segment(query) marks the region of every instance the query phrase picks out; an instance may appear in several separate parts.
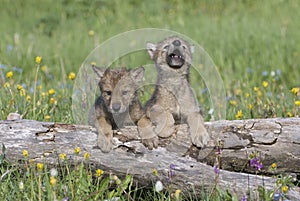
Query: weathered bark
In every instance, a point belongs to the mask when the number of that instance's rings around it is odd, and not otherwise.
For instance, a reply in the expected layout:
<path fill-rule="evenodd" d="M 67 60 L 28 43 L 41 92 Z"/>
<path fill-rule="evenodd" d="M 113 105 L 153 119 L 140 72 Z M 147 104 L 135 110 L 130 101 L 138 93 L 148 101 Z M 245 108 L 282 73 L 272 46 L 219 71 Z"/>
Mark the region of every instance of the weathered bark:
<path fill-rule="evenodd" d="M 263 185 L 267 189 L 272 189 L 276 181 L 271 177 L 265 176 L 272 174 L 268 167 L 276 161 L 277 167 L 276 173 L 284 173 L 293 174 L 299 177 L 300 173 L 300 118 L 290 118 L 288 119 L 259 119 L 228 121 L 225 120 L 205 123 L 207 128 L 213 139 L 207 148 L 200 150 L 192 146 L 187 134 L 187 125 L 181 125 L 176 127 L 177 132 L 170 139 L 161 139 L 160 148 L 150 151 L 143 146 L 137 136 L 137 127 L 128 127 L 115 132 L 115 149 L 107 154 L 102 153 L 99 149 L 95 148 L 96 142 L 95 130 L 89 126 L 77 125 L 71 125 L 49 122 L 41 122 L 29 120 L 5 121 L 0 121 L 0 142 L 6 146 L 7 150 L 6 155 L 7 159 L 13 162 L 23 158 L 21 150 L 28 150 L 30 158 L 38 161 L 42 160 L 50 164 L 57 163 L 59 153 L 73 154 L 74 147 L 80 147 L 82 152 L 89 152 L 91 156 L 90 161 L 94 168 L 101 168 L 119 175 L 132 174 L 140 186 L 149 186 L 159 179 L 167 184 L 169 180 L 170 167 L 173 163 L 175 174 L 171 179 L 173 188 L 179 188 L 186 192 L 193 190 L 200 194 L 203 189 L 210 190 L 215 182 L 215 173 L 213 168 L 216 158 L 216 150 L 215 146 L 218 142 L 222 142 L 221 169 L 218 180 L 218 185 L 222 188 L 241 195 L 254 190 L 259 185 Z M 263 158 L 264 167 L 261 172 L 264 176 L 255 175 L 255 170 L 247 165 L 247 154 L 257 150 Z M 291 189 L 288 194 L 292 200 L 300 197 L 299 190 Z M 153 169 L 158 170 L 158 176 L 151 175 Z M 78 156 L 83 158 L 83 153 Z"/>

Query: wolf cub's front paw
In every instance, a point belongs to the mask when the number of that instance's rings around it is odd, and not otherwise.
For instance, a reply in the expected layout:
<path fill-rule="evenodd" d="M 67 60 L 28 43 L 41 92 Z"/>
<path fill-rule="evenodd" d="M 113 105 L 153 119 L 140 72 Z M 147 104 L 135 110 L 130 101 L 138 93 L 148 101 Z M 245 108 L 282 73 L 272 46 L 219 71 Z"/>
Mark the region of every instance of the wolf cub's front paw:
<path fill-rule="evenodd" d="M 142 142 L 147 148 L 151 150 L 158 147 L 159 139 L 157 135 L 154 131 L 154 126 L 153 126 L 151 121 L 146 117 L 144 115 L 139 121 L 137 125 L 138 125 L 138 130 L 140 138 L 141 136 Z"/>
<path fill-rule="evenodd" d="M 192 134 L 191 135 L 191 140 L 194 145 L 200 148 L 202 148 L 206 146 L 207 145 L 209 140 L 210 140 L 210 136 L 205 128 L 203 127 L 204 128 L 200 130 L 202 131 Z"/>
<path fill-rule="evenodd" d="M 106 153 L 110 152 L 112 149 L 113 148 L 112 139 L 109 138 L 104 136 L 98 136 L 97 143 L 98 148 L 103 152 Z"/>
<path fill-rule="evenodd" d="M 154 131 L 152 126 L 144 128 L 138 127 L 139 134 L 142 140 L 143 145 L 147 147 L 147 148 L 151 150 L 158 147 L 159 139 L 155 132 Z"/>
<path fill-rule="evenodd" d="M 159 140 L 157 136 L 154 137 L 149 139 L 142 139 L 142 141 L 143 145 L 147 147 L 148 149 L 152 150 L 153 148 L 157 148 L 158 146 Z"/>

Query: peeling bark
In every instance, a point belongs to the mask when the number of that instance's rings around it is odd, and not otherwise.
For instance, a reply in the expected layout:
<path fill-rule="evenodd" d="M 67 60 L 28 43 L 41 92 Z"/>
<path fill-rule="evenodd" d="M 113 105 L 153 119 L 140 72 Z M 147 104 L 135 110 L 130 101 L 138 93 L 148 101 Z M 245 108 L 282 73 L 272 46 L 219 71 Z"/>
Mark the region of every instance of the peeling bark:
<path fill-rule="evenodd" d="M 219 175 L 218 184 L 221 188 L 226 189 L 239 195 L 245 194 L 255 189 L 257 184 L 262 185 L 267 189 L 272 189 L 276 181 L 270 176 L 272 172 L 267 167 L 276 162 L 278 166 L 276 173 L 292 174 L 299 177 L 300 173 L 300 118 L 281 119 L 256 119 L 228 121 L 224 120 L 206 123 L 207 128 L 213 139 L 205 149 L 198 149 L 191 144 L 187 132 L 187 125 L 180 125 L 176 127 L 176 133 L 167 139 L 160 139 L 160 148 L 150 151 L 144 147 L 137 136 L 137 127 L 127 127 L 114 132 L 115 149 L 106 155 L 98 149 L 94 148 L 96 141 L 95 129 L 89 126 L 81 125 L 71 125 L 49 122 L 41 122 L 29 120 L 5 121 L 0 121 L 0 142 L 6 146 L 7 150 L 6 155 L 8 160 L 13 162 L 22 159 L 22 150 L 27 149 L 29 153 L 29 158 L 39 161 L 44 161 L 50 164 L 56 164 L 58 159 L 57 155 L 62 152 L 72 156 L 74 147 L 81 147 L 82 153 L 77 158 L 83 160 L 83 153 L 88 151 L 91 155 L 90 161 L 94 168 L 101 168 L 119 175 L 132 174 L 140 186 L 151 186 L 159 179 L 168 185 L 169 179 L 170 164 L 174 165 L 175 176 L 171 180 L 174 189 L 178 188 L 189 193 L 193 189 L 200 194 L 203 188 L 209 191 L 215 182 L 215 175 L 213 167 L 216 159 L 216 144 L 221 142 L 222 146 L 221 165 L 221 170 Z M 247 165 L 247 154 L 257 150 L 262 154 L 264 167 L 259 175 L 255 175 L 255 170 Z M 289 190 L 290 199 L 295 200 L 300 197 L 299 189 Z M 158 177 L 152 175 L 152 169 L 158 170 Z"/>

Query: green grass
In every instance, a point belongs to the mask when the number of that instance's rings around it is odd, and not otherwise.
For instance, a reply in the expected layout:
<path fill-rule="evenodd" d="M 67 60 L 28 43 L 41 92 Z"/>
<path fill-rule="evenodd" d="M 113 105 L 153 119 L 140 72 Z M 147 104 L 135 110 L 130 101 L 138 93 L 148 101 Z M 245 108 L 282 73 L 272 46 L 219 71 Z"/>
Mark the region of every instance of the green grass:
<path fill-rule="evenodd" d="M 42 160 L 31 159 L 31 154 L 27 150 L 23 150 L 23 157 L 18 159 L 13 163 L 7 161 L 5 156 L 6 152 L 6 147 L 2 143 L 2 151 L 0 155 L 0 200 L 65 200 L 63 201 L 71 200 L 77 201 L 90 200 L 126 200 L 131 201 L 135 200 L 148 201 L 148 200 L 159 201 L 169 200 L 174 201 L 184 200 L 227 201 L 234 201 L 241 200 L 237 195 L 218 187 L 219 177 L 220 173 L 218 164 L 214 167 L 215 173 L 215 181 L 207 191 L 202 190 L 200 195 L 194 192 L 186 193 L 182 193 L 180 189 L 175 189 L 172 184 L 172 179 L 176 175 L 176 171 L 170 164 L 168 176 L 168 182 L 158 185 L 160 181 L 158 177 L 160 173 L 154 169 L 152 173 L 154 177 L 157 177 L 157 181 L 151 186 L 140 188 L 132 175 L 128 175 L 118 176 L 110 172 L 106 172 L 96 167 L 90 160 L 90 154 L 87 152 L 82 153 L 79 147 L 75 147 L 73 153 L 68 155 L 59 151 L 54 153 L 55 164 L 44 163 Z M 259 186 L 247 196 L 249 200 L 256 200 L 257 197 L 267 201 L 272 201 L 276 194 L 280 197 L 285 198 L 289 189 L 295 185 L 294 179 L 288 175 L 276 175 L 276 164 L 274 163 L 269 167 L 274 174 L 276 181 L 273 189 L 267 191 L 263 186 Z M 259 152 L 250 153 L 248 160 L 251 167 L 255 168 L 258 175 L 262 164 Z M 216 156 L 217 163 L 220 164 L 222 157 L 221 152 Z"/>
<path fill-rule="evenodd" d="M 117 34 L 134 29 L 152 27 L 169 29 L 186 35 L 203 46 L 215 63 L 220 74 L 223 79 L 228 100 L 234 100 L 237 104 L 227 104 L 227 119 L 235 119 L 238 110 L 242 110 L 244 118 L 253 118 L 297 116 L 299 109 L 293 102 L 300 97 L 293 96 L 290 91 L 291 87 L 299 86 L 300 42 L 300 24 L 296 21 L 299 17 L 299 2 L 295 0 L 262 2 L 258 1 L 192 1 L 186 2 L 180 1 L 162 2 L 155 0 L 150 2 L 126 1 L 119 2 L 109 1 L 54 1 L 17 1 L 13 4 L 7 0 L 2 1 L 0 17 L 3 21 L 0 26 L 1 33 L 0 60 L 1 106 L 0 119 L 5 119 L 8 113 L 18 110 L 22 114 L 27 113 L 26 118 L 33 118 L 32 102 L 27 102 L 17 95 L 16 84 L 22 84 L 32 99 L 32 91 L 36 65 L 34 61 L 36 56 L 43 56 L 42 66 L 48 66 L 38 73 L 38 82 L 42 87 L 37 98 L 41 103 L 36 110 L 36 119 L 44 120 L 46 115 L 52 116 L 49 120 L 54 121 L 73 122 L 70 107 L 73 82 L 67 79 L 69 72 L 77 73 L 80 66 L 91 51 L 98 45 Z M 42 92 L 46 92 L 53 87 L 56 91 L 57 106 L 53 107 L 39 96 Z M 208 113 L 210 108 L 209 95 L 198 92 L 198 97 L 207 120 L 211 119 Z M 204 85 L 200 78 L 196 76 L 191 84 L 197 91 L 202 91 Z M 258 100 L 254 87 L 261 88 L 262 95 Z M 10 79 L 6 79 L 5 74 L 13 70 L 14 76 Z M 263 81 L 267 81 L 270 85 L 265 88 L 261 87 Z M 130 63 L 126 63 L 127 66 L 134 66 L 135 58 Z M 6 82 L 10 83 L 10 89 L 3 87 Z M 248 103 L 253 105 L 252 112 L 248 108 Z M 143 59 L 148 60 L 147 55 L 145 51 Z M 94 30 L 94 35 L 89 35 L 90 30 Z M 275 75 L 271 76 L 273 71 Z"/>
<path fill-rule="evenodd" d="M 5 119 L 9 113 L 18 111 L 24 118 L 69 123 L 74 123 L 71 110 L 74 81 L 68 78 L 69 73 L 73 72 L 77 75 L 79 68 L 92 50 L 106 40 L 120 33 L 141 28 L 160 28 L 169 29 L 185 35 L 197 42 L 203 47 L 213 60 L 223 80 L 226 94 L 226 119 L 237 119 L 299 116 L 300 106 L 300 97 L 290 91 L 294 87 L 300 87 L 300 24 L 299 1 L 295 0 L 282 1 L 278 0 L 271 1 L 245 0 L 185 1 L 181 0 L 161 1 L 157 0 L 147 1 L 111 1 L 107 0 L 81 1 L 62 0 L 58 1 L 45 0 L 41 1 L 31 0 L 26 1 L 18 0 L 12 2 L 8 0 L 2 0 L 0 10 L 0 97 L 0 119 Z M 205 89 L 205 84 L 200 77 L 192 74 L 191 84 L 197 93 L 198 99 L 203 109 L 206 120 L 212 119 L 208 113 L 210 109 L 209 94 Z M 143 61 L 150 62 L 146 51 L 131 55 L 124 64 L 131 67 Z M 35 61 L 36 55 L 43 58 L 35 81 L 37 65 Z M 12 180 L 7 180 L 12 189 L 16 184 Z M 20 172 L 17 182 L 24 176 Z M 54 94 L 48 93 L 52 89 L 56 90 Z M 9 78 L 9 72 L 13 72 L 13 76 Z M 35 104 L 33 94 L 36 93 Z M 35 83 L 37 87 L 34 93 Z M 15 170 L 14 166 L 11 171 Z"/>

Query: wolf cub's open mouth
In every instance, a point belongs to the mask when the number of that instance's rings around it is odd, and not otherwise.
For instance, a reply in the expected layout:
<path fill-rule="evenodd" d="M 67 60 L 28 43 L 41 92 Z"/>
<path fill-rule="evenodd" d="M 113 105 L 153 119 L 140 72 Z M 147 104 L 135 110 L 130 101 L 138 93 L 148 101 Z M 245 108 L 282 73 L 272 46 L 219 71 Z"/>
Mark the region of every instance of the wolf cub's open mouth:
<path fill-rule="evenodd" d="M 175 40 L 175 42 L 174 40 L 171 46 L 170 44 L 169 50 L 166 57 L 166 61 L 169 66 L 173 68 L 180 68 L 185 62 L 185 58 L 182 52 L 183 51 L 184 51 L 180 45 L 181 45 L 180 41 L 179 40 Z"/>
<path fill-rule="evenodd" d="M 180 50 L 176 49 L 172 52 L 173 53 L 168 54 L 166 59 L 169 66 L 175 68 L 180 68 L 185 62 L 184 56 L 181 54 Z"/>

